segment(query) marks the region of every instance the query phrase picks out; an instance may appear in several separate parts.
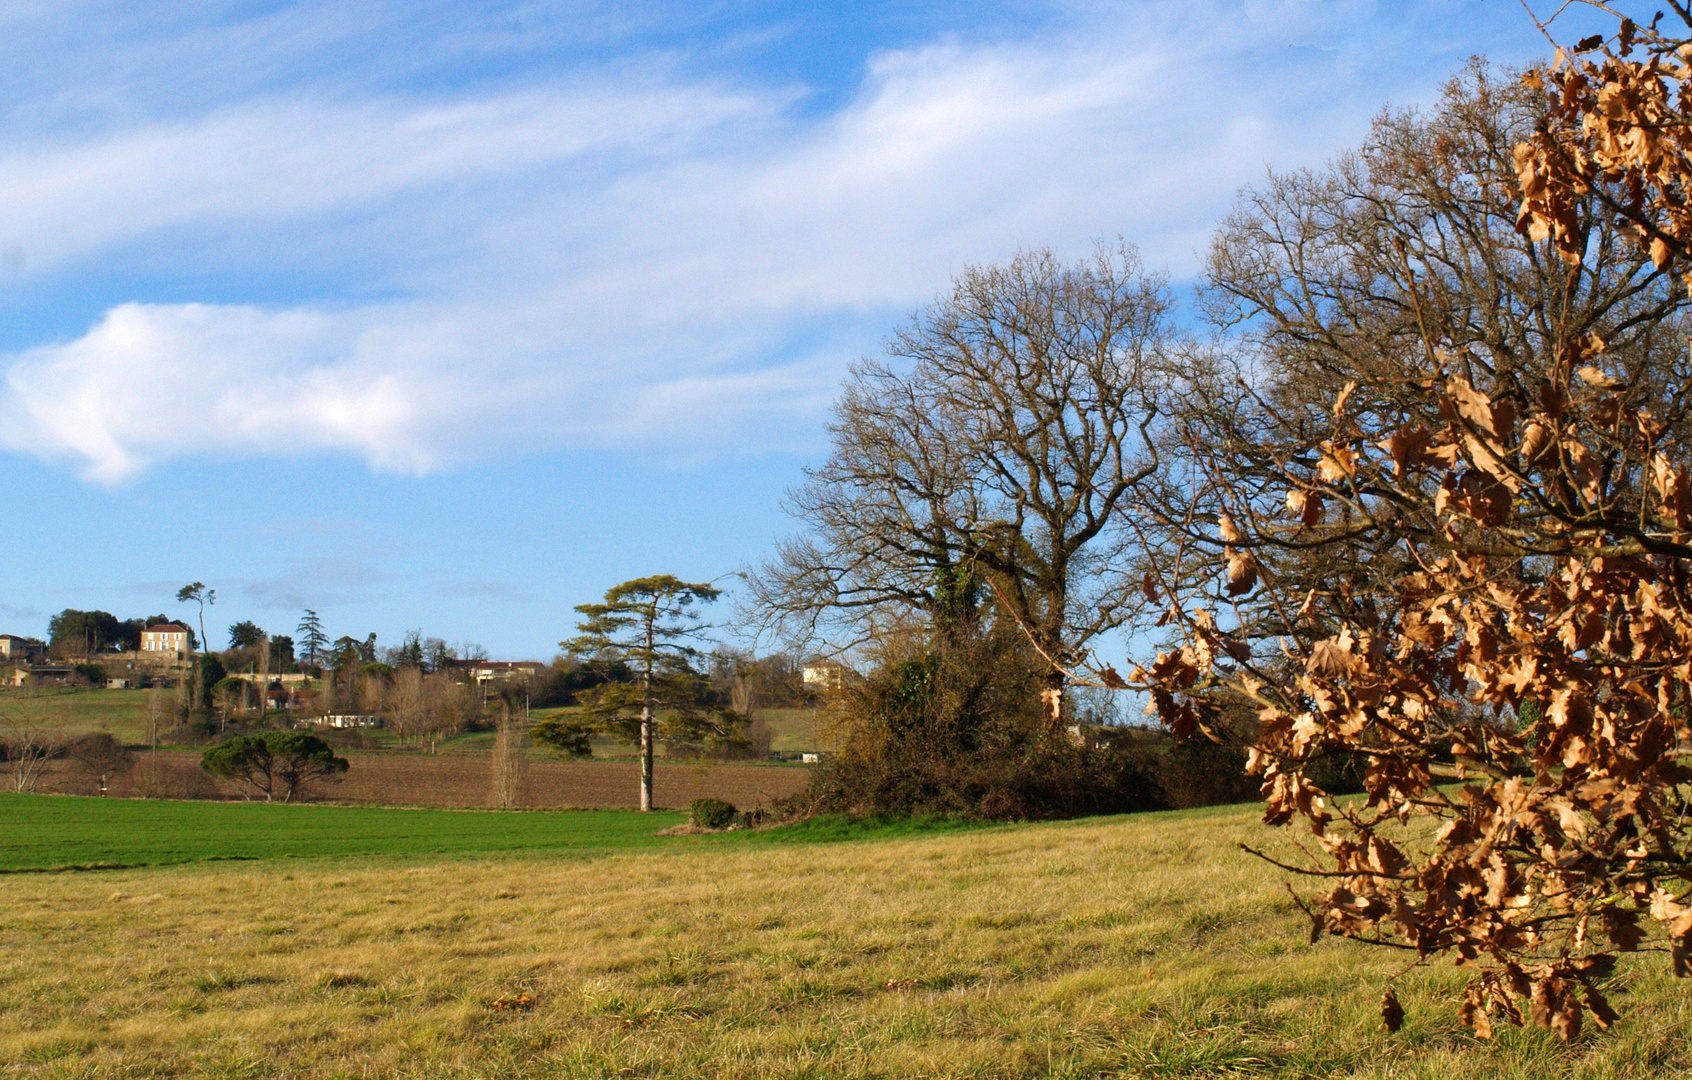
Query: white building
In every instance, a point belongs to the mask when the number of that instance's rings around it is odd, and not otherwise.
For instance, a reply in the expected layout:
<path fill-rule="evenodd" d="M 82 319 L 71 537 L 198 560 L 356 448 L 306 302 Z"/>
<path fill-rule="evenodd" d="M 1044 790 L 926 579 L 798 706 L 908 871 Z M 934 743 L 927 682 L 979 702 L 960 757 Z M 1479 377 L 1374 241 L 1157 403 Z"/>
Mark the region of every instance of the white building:
<path fill-rule="evenodd" d="M 11 660 L 28 660 L 44 654 L 46 649 L 39 640 L 8 634 L 0 634 L 0 659 Z"/>
<path fill-rule="evenodd" d="M 148 627 L 141 632 L 140 650 L 144 653 L 172 653 L 179 659 L 186 657 L 188 650 L 188 628 L 177 624 L 161 624 Z"/>
<path fill-rule="evenodd" d="M 326 726 L 342 729 L 365 727 L 383 727 L 383 721 L 380 716 L 372 714 L 331 714 L 323 717 L 320 723 Z"/>
<path fill-rule="evenodd" d="M 536 678 L 542 667 L 541 663 L 530 661 L 464 661 L 457 665 L 467 671 L 470 679 L 479 685 L 484 686 L 513 679 L 521 681 Z"/>
<path fill-rule="evenodd" d="M 827 692 L 838 691 L 844 687 L 847 674 L 850 669 L 839 663 L 830 661 L 820 661 L 805 666 L 802 670 L 802 682 L 807 689 L 816 692 Z"/>

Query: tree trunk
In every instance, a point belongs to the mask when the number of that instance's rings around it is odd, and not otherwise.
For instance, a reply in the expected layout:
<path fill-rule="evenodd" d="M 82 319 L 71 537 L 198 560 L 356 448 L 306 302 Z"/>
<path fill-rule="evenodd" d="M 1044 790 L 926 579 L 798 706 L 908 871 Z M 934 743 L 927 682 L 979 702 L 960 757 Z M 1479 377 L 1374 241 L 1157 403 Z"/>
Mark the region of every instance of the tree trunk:
<path fill-rule="evenodd" d="M 643 702 L 640 731 L 641 780 L 640 808 L 641 812 L 651 812 L 653 808 L 653 720 L 651 697 L 651 678 L 653 662 L 652 654 L 655 616 L 649 614 L 646 623 L 646 654 L 643 673 Z"/>
<path fill-rule="evenodd" d="M 650 813 L 653 809 L 653 724 L 650 703 L 643 705 L 640 733 L 641 779 L 640 811 Z"/>

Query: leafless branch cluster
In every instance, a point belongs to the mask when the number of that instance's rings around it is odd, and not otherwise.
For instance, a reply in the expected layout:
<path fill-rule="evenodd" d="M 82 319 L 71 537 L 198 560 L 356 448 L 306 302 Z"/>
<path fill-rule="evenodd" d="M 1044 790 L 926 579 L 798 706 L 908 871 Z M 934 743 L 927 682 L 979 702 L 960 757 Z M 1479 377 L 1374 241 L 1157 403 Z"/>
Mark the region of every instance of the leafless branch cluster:
<path fill-rule="evenodd" d="M 791 510 L 811 527 L 751 578 L 756 608 L 768 624 L 789 638 L 858 642 L 919 625 L 967 633 L 991 593 L 1002 612 L 1025 627 L 1036 647 L 1053 661 L 1045 690 L 1051 723 L 1061 716 L 1064 668 L 1083 662 L 1091 641 L 1130 618 L 1139 592 L 1122 568 L 1129 538 L 1122 511 L 1134 487 L 1159 469 L 1154 430 L 1159 421 L 1169 302 L 1161 279 L 1144 271 L 1134 250 L 1121 244 L 1078 264 L 1064 264 L 1048 251 L 1027 252 L 1003 266 L 971 268 L 957 277 L 952 290 L 889 342 L 885 359 L 861 362 L 849 377 L 832 426 L 834 453 L 791 498 Z"/>

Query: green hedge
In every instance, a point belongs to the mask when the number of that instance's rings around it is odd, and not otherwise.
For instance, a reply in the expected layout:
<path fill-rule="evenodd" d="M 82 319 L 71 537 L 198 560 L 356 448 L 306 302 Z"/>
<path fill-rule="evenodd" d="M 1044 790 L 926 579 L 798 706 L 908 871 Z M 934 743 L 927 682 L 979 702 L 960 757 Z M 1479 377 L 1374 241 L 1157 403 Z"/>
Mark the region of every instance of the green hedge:
<path fill-rule="evenodd" d="M 691 823 L 702 828 L 719 829 L 727 827 L 733 820 L 736 814 L 736 808 L 730 803 L 714 798 L 697 798 L 690 805 Z"/>

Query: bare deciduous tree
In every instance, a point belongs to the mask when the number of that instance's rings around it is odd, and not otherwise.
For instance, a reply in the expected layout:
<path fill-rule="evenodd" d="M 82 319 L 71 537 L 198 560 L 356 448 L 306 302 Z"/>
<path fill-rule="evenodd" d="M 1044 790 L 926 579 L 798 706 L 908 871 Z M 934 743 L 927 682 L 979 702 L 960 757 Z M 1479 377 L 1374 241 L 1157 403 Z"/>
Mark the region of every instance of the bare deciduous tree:
<path fill-rule="evenodd" d="M 1206 308 L 1233 337 L 1227 349 L 1192 354 L 1163 455 L 1166 469 L 1143 485 L 1138 504 L 1152 554 L 1180 551 L 1191 583 L 1205 578 L 1239 621 L 1242 637 L 1267 640 L 1284 633 L 1282 613 L 1247 592 L 1227 593 L 1227 577 L 1214 572 L 1241 549 L 1211 544 L 1222 509 L 1221 488 L 1206 484 L 1205 471 L 1226 473 L 1232 505 L 1283 508 L 1289 462 L 1326 438 L 1333 402 L 1348 382 L 1358 383 L 1349 407 L 1381 428 L 1435 428 L 1443 422 L 1441 397 L 1430 389 L 1431 348 L 1461 353 L 1467 377 L 1512 399 L 1523 416 L 1533 406 L 1559 343 L 1597 334 L 1631 385 L 1651 390 L 1667 438 L 1681 446 L 1692 432 L 1687 391 L 1692 379 L 1683 334 L 1688 303 L 1672 278 L 1601 214 L 1587 213 L 1592 258 L 1574 269 L 1516 230 L 1514 146 L 1535 131 L 1539 101 L 1533 91 L 1478 64 L 1450 84 L 1429 111 L 1384 114 L 1362 147 L 1320 171 L 1276 175 L 1246 194 L 1214 240 L 1208 264 Z M 1327 514 L 1320 498 L 1295 497 L 1303 529 L 1254 552 L 1288 590 L 1360 596 L 1377 605 L 1391 604 L 1391 591 L 1372 584 L 1396 580 L 1408 555 L 1393 536 L 1437 537 L 1439 524 L 1414 503 L 1391 503 L 1392 531 L 1343 511 Z"/>
<path fill-rule="evenodd" d="M 431 711 L 423 673 L 418 667 L 406 667 L 397 670 L 383 702 L 384 718 L 388 727 L 398 738 L 403 746 L 423 741 L 430 729 Z"/>
<path fill-rule="evenodd" d="M 752 577 L 755 603 L 778 630 L 877 632 L 918 620 L 940 631 L 972 624 L 986 594 L 1024 627 L 1049 665 L 1042 694 L 1049 727 L 1062 717 L 1065 670 L 1086 655 L 1093 639 L 1129 618 L 1138 592 L 1120 568 L 1128 537 L 1120 513 L 1131 490 L 1158 469 L 1153 428 L 1158 420 L 1167 301 L 1162 280 L 1143 271 L 1135 251 L 1123 244 L 1071 265 L 1045 250 L 1025 253 L 1003 266 L 972 268 L 959 275 L 950 291 L 889 343 L 887 361 L 865 361 L 854 368 L 835 416 L 833 454 L 789 500 L 811 531 L 781 547 L 775 560 Z"/>
<path fill-rule="evenodd" d="M 520 804 L 526 762 L 523 752 L 527 734 L 527 726 L 521 714 L 512 715 L 508 710 L 500 716 L 496 723 L 496 732 L 491 762 L 492 792 L 492 805 L 502 809 L 512 809 Z"/>
<path fill-rule="evenodd" d="M 68 745 L 66 754 L 92 783 L 98 795 L 107 796 L 110 781 L 128 772 L 134 765 L 135 755 L 126 747 L 109 733 L 93 733 L 77 738 Z"/>
<path fill-rule="evenodd" d="M 20 794 L 34 791 L 49 761 L 62 752 L 67 740 L 63 723 L 41 708 L 34 695 L 11 700 L 0 712 L 0 739 L 5 745 L 7 762 L 12 774 L 12 789 Z"/>
<path fill-rule="evenodd" d="M 424 737 L 431 753 L 435 753 L 441 740 L 457 734 L 477 715 L 478 706 L 470 685 L 443 672 L 436 672 L 426 678 L 423 685 L 424 696 L 427 704 L 427 725 Z"/>
<path fill-rule="evenodd" d="M 155 687 L 147 692 L 147 706 L 149 753 L 149 762 L 147 788 L 147 797 L 156 797 L 158 793 L 157 760 L 159 722 L 166 712 L 169 706 L 165 698 L 165 689 Z"/>
<path fill-rule="evenodd" d="M 373 715 L 380 715 L 385 713 L 392 688 L 386 676 L 379 673 L 368 673 L 356 670 L 350 673 L 356 688 L 357 706 L 362 713 Z"/>
<path fill-rule="evenodd" d="M 380 704 L 386 724 L 398 737 L 402 745 L 425 746 L 433 753 L 439 741 L 460 731 L 471 718 L 474 702 L 470 687 L 445 672 L 425 673 L 418 667 L 402 667 L 394 673 L 392 683 L 385 688 Z"/>

